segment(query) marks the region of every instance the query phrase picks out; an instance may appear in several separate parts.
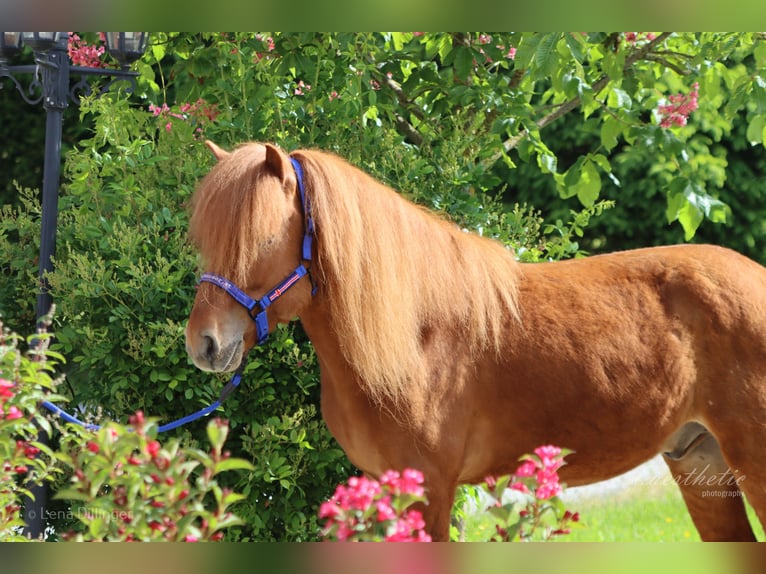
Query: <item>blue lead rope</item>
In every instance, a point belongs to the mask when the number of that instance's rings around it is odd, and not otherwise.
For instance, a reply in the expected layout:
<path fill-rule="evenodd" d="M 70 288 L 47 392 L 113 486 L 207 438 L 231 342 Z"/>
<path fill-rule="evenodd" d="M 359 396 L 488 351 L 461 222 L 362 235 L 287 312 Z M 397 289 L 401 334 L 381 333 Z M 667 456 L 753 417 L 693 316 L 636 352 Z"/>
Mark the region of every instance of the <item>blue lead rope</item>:
<path fill-rule="evenodd" d="M 228 396 L 241 382 L 241 371 L 238 370 L 227 384 L 222 389 L 217 400 L 210 405 L 194 413 L 158 427 L 158 432 L 163 432 L 174 429 L 181 426 L 206 416 L 216 410 Z M 102 426 L 83 422 L 49 401 L 43 401 L 41 404 L 49 410 L 60 416 L 64 421 L 80 425 L 89 430 L 99 430 Z"/>

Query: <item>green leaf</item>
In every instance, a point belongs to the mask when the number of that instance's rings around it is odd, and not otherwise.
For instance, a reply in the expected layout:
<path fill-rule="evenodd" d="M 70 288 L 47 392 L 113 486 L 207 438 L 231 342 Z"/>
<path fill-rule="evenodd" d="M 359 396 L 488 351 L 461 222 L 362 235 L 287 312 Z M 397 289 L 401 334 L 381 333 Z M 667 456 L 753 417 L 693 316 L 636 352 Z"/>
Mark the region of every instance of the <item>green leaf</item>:
<path fill-rule="evenodd" d="M 607 151 L 610 151 L 617 145 L 618 137 L 622 132 L 622 124 L 617 119 L 610 115 L 607 115 L 604 119 L 602 123 L 600 134 L 601 143 Z"/>
<path fill-rule="evenodd" d="M 687 201 L 686 200 L 678 212 L 678 220 L 684 231 L 685 240 L 688 241 L 693 238 L 700 224 L 704 218 L 704 215 L 700 209 L 691 202 Z"/>
<path fill-rule="evenodd" d="M 444 61 L 446 60 L 453 48 L 452 40 L 449 34 L 441 34 L 439 38 L 438 47 L 438 53 L 441 60 Z"/>
<path fill-rule="evenodd" d="M 409 34 L 405 34 L 400 32 L 393 32 L 392 35 L 392 40 L 394 47 L 394 49 L 398 51 L 402 49 L 407 41 L 411 36 Z"/>
<path fill-rule="evenodd" d="M 455 50 L 455 54 L 454 65 L 457 76 L 461 79 L 465 79 L 470 75 L 473 68 L 473 63 L 475 58 L 475 54 L 473 50 L 465 46 L 458 46 Z"/>
<path fill-rule="evenodd" d="M 582 63 L 585 58 L 584 48 L 585 44 L 582 36 L 578 33 L 565 33 L 565 40 L 570 52 L 577 62 Z"/>
<path fill-rule="evenodd" d="M 757 115 L 751 119 L 748 125 L 746 136 L 751 145 L 756 145 L 763 142 L 764 130 L 766 123 L 763 116 Z"/>
<path fill-rule="evenodd" d="M 537 158 L 538 164 L 542 172 L 546 174 L 555 173 L 557 172 L 557 157 L 552 153 L 547 151 L 538 154 Z"/>
<path fill-rule="evenodd" d="M 54 499 L 59 500 L 73 500 L 86 502 L 90 500 L 90 497 L 85 493 L 79 491 L 75 489 L 64 489 L 59 491 L 54 495 Z"/>
<path fill-rule="evenodd" d="M 545 76 L 552 76 L 557 68 L 559 61 L 559 56 L 556 47 L 561 35 L 560 33 L 551 33 L 543 36 L 537 47 L 535 54 L 535 61 L 538 68 Z"/>
<path fill-rule="evenodd" d="M 216 463 L 214 469 L 215 474 L 231 470 L 253 470 L 254 468 L 252 464 L 243 459 L 229 458 Z"/>
<path fill-rule="evenodd" d="M 151 49 L 153 56 L 157 62 L 161 61 L 164 57 L 166 52 L 165 45 L 162 43 L 155 43 L 157 44 L 152 44 Z"/>
<path fill-rule="evenodd" d="M 766 41 L 761 40 L 756 43 L 754 50 L 754 55 L 756 63 L 757 68 L 761 69 L 766 68 Z"/>
<path fill-rule="evenodd" d="M 601 178 L 593 162 L 587 160 L 583 166 L 579 182 L 575 186 L 577 197 L 584 206 L 589 207 L 593 205 L 598 197 L 601 187 Z"/>
<path fill-rule="evenodd" d="M 625 110 L 629 110 L 632 106 L 632 100 L 629 94 L 625 91 L 619 88 L 611 88 L 607 96 L 607 104 L 611 107 Z"/>
<path fill-rule="evenodd" d="M 522 69 L 530 66 L 534 57 L 538 46 L 542 38 L 541 34 L 537 33 L 532 33 L 528 34 L 525 34 L 519 44 L 514 61 L 517 66 Z"/>
<path fill-rule="evenodd" d="M 608 173 L 611 172 L 611 165 L 607 157 L 601 154 L 595 154 L 590 157 L 602 170 Z"/>

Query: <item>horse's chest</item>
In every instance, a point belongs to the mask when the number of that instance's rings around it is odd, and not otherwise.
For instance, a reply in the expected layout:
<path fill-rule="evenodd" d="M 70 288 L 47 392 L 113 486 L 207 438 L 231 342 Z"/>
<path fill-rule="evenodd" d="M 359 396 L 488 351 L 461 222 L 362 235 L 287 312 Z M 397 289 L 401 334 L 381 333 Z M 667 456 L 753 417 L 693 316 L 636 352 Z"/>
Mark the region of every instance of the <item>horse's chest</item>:
<path fill-rule="evenodd" d="M 394 461 L 390 460 L 391 446 L 391 423 L 386 421 L 380 410 L 374 407 L 366 396 L 359 392 L 339 392 L 323 379 L 322 386 L 322 416 L 330 431 L 353 464 L 365 472 L 374 475 L 378 475 L 390 468 Z"/>

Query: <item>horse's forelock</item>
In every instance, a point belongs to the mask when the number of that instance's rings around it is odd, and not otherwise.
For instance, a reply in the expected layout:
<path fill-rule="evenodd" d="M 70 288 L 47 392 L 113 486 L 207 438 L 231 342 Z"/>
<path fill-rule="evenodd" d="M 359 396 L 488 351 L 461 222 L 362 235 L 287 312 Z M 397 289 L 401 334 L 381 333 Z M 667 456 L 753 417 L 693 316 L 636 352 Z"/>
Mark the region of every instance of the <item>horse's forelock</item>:
<path fill-rule="evenodd" d="M 190 206 L 189 238 L 199 250 L 207 270 L 225 276 L 243 285 L 247 280 L 250 270 L 258 258 L 258 247 L 266 241 L 271 221 L 277 206 L 259 200 L 264 191 L 257 188 L 270 184 L 268 176 L 273 175 L 272 168 L 265 163 L 266 147 L 262 144 L 251 143 L 239 147 L 227 155 L 220 157 L 218 162 L 202 180 L 194 193 Z"/>

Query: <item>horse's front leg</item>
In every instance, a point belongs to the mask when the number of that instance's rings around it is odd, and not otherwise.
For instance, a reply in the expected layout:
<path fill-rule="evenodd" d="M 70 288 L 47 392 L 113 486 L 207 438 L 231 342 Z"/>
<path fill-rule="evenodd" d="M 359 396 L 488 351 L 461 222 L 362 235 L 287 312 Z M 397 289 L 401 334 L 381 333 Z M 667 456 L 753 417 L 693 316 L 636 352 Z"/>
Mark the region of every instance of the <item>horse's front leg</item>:
<path fill-rule="evenodd" d="M 446 481 L 443 477 L 426 478 L 426 494 L 428 501 L 427 505 L 422 508 L 424 518 L 426 525 L 425 531 L 431 535 L 433 541 L 449 541 L 451 513 L 457 485 L 453 482 Z"/>

